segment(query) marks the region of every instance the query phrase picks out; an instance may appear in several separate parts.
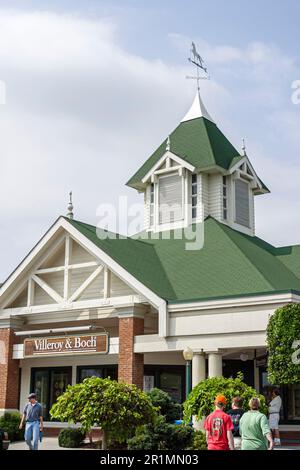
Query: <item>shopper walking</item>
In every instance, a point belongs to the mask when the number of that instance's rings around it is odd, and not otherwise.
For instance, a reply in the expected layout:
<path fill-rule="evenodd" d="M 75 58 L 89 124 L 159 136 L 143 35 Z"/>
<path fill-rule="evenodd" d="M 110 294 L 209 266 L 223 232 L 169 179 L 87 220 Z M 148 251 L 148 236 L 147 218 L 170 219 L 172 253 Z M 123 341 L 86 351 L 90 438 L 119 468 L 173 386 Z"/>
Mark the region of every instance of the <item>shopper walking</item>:
<path fill-rule="evenodd" d="M 282 405 L 282 400 L 280 396 L 280 392 L 278 388 L 274 388 L 272 391 L 272 399 L 269 404 L 269 426 L 272 432 L 273 437 L 275 446 L 280 446 L 281 444 L 279 429 L 280 412 Z"/>
<path fill-rule="evenodd" d="M 210 414 L 206 419 L 204 425 L 206 432 L 206 437 L 208 448 L 208 450 L 234 450 L 234 445 L 232 431 L 234 427 L 230 416 L 223 411 L 225 407 L 227 402 L 226 397 L 222 395 L 217 395 L 214 403 L 215 405 L 215 411 Z"/>
<path fill-rule="evenodd" d="M 38 445 L 40 434 L 43 430 L 43 425 L 42 408 L 40 404 L 36 399 L 36 395 L 32 392 L 28 397 L 29 402 L 25 405 L 19 428 L 22 429 L 25 420 L 25 440 L 30 450 L 38 450 Z"/>
<path fill-rule="evenodd" d="M 272 435 L 269 427 L 267 418 L 264 414 L 259 411 L 260 406 L 260 402 L 259 398 L 255 397 L 250 400 L 249 405 L 250 411 L 244 413 L 240 420 L 240 433 L 242 438 L 241 449 L 244 450 L 272 450 L 274 445 Z"/>
<path fill-rule="evenodd" d="M 234 442 L 234 446 L 235 450 L 240 450 L 241 448 L 241 442 L 240 431 L 239 426 L 241 417 L 242 417 L 245 412 L 245 411 L 242 406 L 243 402 L 242 398 L 237 396 L 233 398 L 232 402 L 232 406 L 231 410 L 228 411 L 228 415 L 231 417 L 234 428 L 233 433 Z"/>

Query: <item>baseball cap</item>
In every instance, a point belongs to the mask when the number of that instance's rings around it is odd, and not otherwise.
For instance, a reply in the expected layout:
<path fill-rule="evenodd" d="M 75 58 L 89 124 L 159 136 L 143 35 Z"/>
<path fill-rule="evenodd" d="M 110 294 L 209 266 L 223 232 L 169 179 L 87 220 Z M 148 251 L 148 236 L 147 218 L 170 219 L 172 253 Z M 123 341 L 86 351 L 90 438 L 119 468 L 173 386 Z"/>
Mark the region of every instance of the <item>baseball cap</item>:
<path fill-rule="evenodd" d="M 36 398 L 36 394 L 34 393 L 32 393 L 28 395 L 28 399 Z"/>
<path fill-rule="evenodd" d="M 217 395 L 215 399 L 215 403 L 223 403 L 221 404 L 225 405 L 227 404 L 227 400 L 225 396 L 220 394 L 218 395 Z"/>

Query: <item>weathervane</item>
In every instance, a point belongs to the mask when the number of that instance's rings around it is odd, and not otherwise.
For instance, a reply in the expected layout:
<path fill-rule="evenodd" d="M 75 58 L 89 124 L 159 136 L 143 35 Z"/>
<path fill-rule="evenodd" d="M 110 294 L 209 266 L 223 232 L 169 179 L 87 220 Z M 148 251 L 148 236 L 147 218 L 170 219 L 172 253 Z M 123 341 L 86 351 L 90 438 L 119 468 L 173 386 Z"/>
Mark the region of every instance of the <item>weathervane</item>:
<path fill-rule="evenodd" d="M 73 209 L 74 209 L 73 205 L 72 196 L 72 191 L 69 192 L 69 197 L 68 212 L 67 216 L 69 219 L 73 219 L 74 214 L 73 213 Z"/>
<path fill-rule="evenodd" d="M 194 42 L 192 42 L 190 52 L 191 53 L 189 59 L 188 57 L 189 62 L 195 65 L 196 66 L 196 70 L 197 76 L 186 76 L 187 79 L 192 79 L 197 80 L 197 85 L 198 91 L 200 90 L 200 86 L 199 81 L 205 79 L 210 79 L 207 69 L 204 64 L 204 61 L 200 55 L 197 51 L 196 47 Z M 200 74 L 201 69 L 205 74 L 206 75 L 200 75 Z"/>
<path fill-rule="evenodd" d="M 245 139 L 243 137 L 242 141 L 243 145 L 242 146 L 243 155 L 246 156 L 247 156 L 246 147 Z"/>

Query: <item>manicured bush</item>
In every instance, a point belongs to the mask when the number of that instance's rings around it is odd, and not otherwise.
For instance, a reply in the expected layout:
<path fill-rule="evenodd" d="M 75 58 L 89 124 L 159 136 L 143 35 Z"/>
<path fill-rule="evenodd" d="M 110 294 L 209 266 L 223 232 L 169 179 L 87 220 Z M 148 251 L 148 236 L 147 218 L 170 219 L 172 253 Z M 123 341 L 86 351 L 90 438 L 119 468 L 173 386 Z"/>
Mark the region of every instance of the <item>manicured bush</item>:
<path fill-rule="evenodd" d="M 270 383 L 279 385 L 284 384 L 292 384 L 300 382 L 300 360 L 299 356 L 300 348 L 300 304 L 289 304 L 277 309 L 270 319 L 268 325 L 267 330 L 268 364 L 268 379 Z"/>
<path fill-rule="evenodd" d="M 195 431 L 194 434 L 192 444 L 188 449 L 189 450 L 207 450 L 206 435 L 204 431 L 198 430 L 199 431 Z"/>
<path fill-rule="evenodd" d="M 109 439 L 116 439 L 119 443 L 124 442 L 134 434 L 136 427 L 143 424 L 152 422 L 155 418 L 157 414 L 157 410 L 152 404 L 148 396 L 134 385 L 132 385 L 108 379 L 103 379 L 96 377 L 91 377 L 78 384 L 72 386 L 68 386 L 66 392 L 60 396 L 50 411 L 51 417 L 58 420 L 76 423 L 80 422 L 83 429 L 88 432 L 94 424 L 98 425 L 102 430 L 103 434 L 102 441 L 103 448 L 107 449 L 107 443 Z"/>
<path fill-rule="evenodd" d="M 178 425 L 167 423 L 164 416 L 159 416 L 154 424 L 146 425 L 138 428 L 134 437 L 128 441 L 128 450 L 174 450 L 183 450 L 192 445 L 194 433 L 193 427 L 182 425 Z"/>
<path fill-rule="evenodd" d="M 76 428 L 65 428 L 60 431 L 58 438 L 58 442 L 60 447 L 69 448 L 79 448 L 83 441 L 85 436 L 85 432 L 83 430 Z"/>
<path fill-rule="evenodd" d="M 17 441 L 25 439 L 24 438 L 24 429 L 19 430 L 20 420 L 21 422 L 21 417 L 20 413 L 16 412 L 7 412 L 2 416 L 0 418 L 0 429 L 1 429 L 7 433 L 8 435 L 9 440 L 13 441 Z"/>
<path fill-rule="evenodd" d="M 255 389 L 243 382 L 243 374 L 239 372 L 236 378 L 215 377 L 204 380 L 194 387 L 184 405 L 184 420 L 187 424 L 191 421 L 193 416 L 196 416 L 199 420 L 208 415 L 214 410 L 214 402 L 216 395 L 223 394 L 227 399 L 227 406 L 224 411 L 231 408 L 232 399 L 236 396 L 240 396 L 243 400 L 243 406 L 247 411 L 249 400 L 253 397 L 258 396 L 261 401 L 261 410 L 263 413 L 267 413 L 267 408 L 264 396 L 257 393 Z"/>
<path fill-rule="evenodd" d="M 180 404 L 173 401 L 168 393 L 162 390 L 157 388 L 153 388 L 150 392 L 147 393 L 150 399 L 153 406 L 158 407 L 161 415 L 165 416 L 167 422 L 173 423 L 176 420 L 181 419 L 182 407 Z"/>

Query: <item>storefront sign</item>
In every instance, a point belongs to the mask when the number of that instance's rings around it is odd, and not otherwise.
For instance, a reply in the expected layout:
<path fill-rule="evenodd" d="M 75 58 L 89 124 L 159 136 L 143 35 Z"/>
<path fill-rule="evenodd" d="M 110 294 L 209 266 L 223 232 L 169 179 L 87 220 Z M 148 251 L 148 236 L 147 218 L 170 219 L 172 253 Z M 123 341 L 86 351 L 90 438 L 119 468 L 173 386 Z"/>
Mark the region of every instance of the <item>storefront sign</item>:
<path fill-rule="evenodd" d="M 105 333 L 99 333 L 101 334 L 68 336 L 58 337 L 28 338 L 24 340 L 24 357 L 44 356 L 84 354 L 107 354 L 109 345 L 108 335 Z"/>

